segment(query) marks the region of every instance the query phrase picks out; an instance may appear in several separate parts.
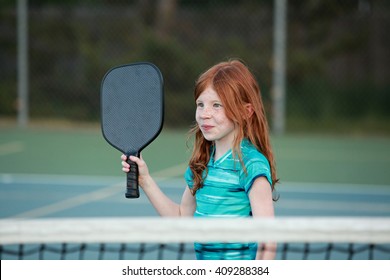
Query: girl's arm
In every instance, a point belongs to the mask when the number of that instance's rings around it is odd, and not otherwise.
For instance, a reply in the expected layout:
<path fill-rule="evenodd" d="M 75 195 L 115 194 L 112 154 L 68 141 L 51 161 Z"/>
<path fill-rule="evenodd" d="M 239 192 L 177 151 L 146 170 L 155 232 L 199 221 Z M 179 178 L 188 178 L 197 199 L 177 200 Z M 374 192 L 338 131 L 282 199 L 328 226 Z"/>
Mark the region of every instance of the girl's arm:
<path fill-rule="evenodd" d="M 274 218 L 274 211 L 271 186 L 268 181 L 265 177 L 258 177 L 254 182 L 249 193 L 249 197 L 253 215 L 254 218 L 258 217 L 265 218 Z M 274 259 L 276 254 L 276 242 L 270 242 L 265 244 L 259 244 L 256 259 L 269 260 Z"/>
<path fill-rule="evenodd" d="M 142 188 L 151 203 L 156 210 L 160 215 L 165 217 L 170 216 L 192 216 L 195 211 L 195 199 L 190 190 L 188 186 L 186 188 L 183 194 L 182 199 L 180 204 L 178 204 L 173 201 L 164 194 L 149 173 L 148 168 L 144 160 L 140 158 L 134 156 L 130 156 L 130 160 L 134 161 L 138 165 L 139 175 L 139 184 Z M 121 155 L 123 170 L 125 172 L 129 172 L 130 165 L 126 161 L 127 159 L 125 155 Z"/>

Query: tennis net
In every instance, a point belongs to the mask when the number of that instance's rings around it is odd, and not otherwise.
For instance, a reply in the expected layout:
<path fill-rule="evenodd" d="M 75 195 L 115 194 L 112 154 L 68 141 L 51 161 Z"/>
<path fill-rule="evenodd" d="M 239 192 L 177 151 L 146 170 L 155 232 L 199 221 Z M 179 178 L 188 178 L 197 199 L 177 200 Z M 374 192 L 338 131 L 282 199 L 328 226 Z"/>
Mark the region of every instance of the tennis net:
<path fill-rule="evenodd" d="M 6 219 L 0 220 L 0 259 L 4 260 L 17 259 L 68 259 L 73 260 L 84 259 L 89 260 L 102 259 L 151 260 L 196 259 L 193 247 L 193 242 L 277 242 L 276 259 L 334 259 L 338 260 L 349 259 L 390 259 L 390 218 L 380 218 L 374 217 L 362 218 L 346 217 L 342 218 L 324 217 L 319 218 L 305 217 L 287 217 L 271 219 L 228 219 L 154 218 L 98 218 L 18 219 Z"/>

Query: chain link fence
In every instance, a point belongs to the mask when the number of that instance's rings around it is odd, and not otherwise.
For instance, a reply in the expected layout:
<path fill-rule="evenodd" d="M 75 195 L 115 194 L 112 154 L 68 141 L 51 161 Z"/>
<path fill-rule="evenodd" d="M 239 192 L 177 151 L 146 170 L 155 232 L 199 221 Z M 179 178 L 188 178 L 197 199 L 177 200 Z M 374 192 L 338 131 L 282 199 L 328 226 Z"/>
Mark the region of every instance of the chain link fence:
<path fill-rule="evenodd" d="M 186 128 L 194 122 L 194 112 L 193 87 L 198 75 L 210 66 L 222 60 L 237 58 L 244 60 L 257 76 L 271 124 L 272 116 L 273 31 L 274 0 L 221 1 L 213 0 L 202 1 L 188 0 L 148 0 L 144 1 L 112 0 L 80 1 L 30 0 L 28 4 L 28 103 L 30 120 L 66 120 L 72 122 L 98 122 L 100 113 L 100 84 L 105 72 L 116 65 L 142 61 L 154 62 L 163 72 L 165 83 L 165 127 Z M 352 0 L 288 1 L 287 9 L 286 82 L 286 132 L 307 131 L 321 131 L 359 133 L 389 133 L 390 109 L 390 37 L 386 35 L 390 20 L 390 9 L 388 1 Z M 18 111 L 17 82 L 17 8 L 15 2 L 4 0 L 0 8 L 0 119 L 15 119 Z"/>

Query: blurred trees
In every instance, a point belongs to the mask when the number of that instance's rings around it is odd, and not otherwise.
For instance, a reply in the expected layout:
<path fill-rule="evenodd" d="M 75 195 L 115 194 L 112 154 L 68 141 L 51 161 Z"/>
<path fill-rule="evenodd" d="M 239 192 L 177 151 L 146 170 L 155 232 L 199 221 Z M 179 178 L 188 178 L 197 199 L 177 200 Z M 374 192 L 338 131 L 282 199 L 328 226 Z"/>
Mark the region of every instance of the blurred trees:
<path fill-rule="evenodd" d="M 258 78 L 268 112 L 270 112 L 271 77 L 272 71 L 273 1 L 197 0 L 83 0 L 62 1 L 58 0 L 30 0 L 29 14 L 30 62 L 30 111 L 33 118 L 55 118 L 82 121 L 99 121 L 100 107 L 99 93 L 101 79 L 107 70 L 116 65 L 145 60 L 153 62 L 162 70 L 165 82 L 166 102 L 166 125 L 174 127 L 187 126 L 192 123 L 194 110 L 192 93 L 194 82 L 199 74 L 213 64 L 222 60 L 238 57 L 247 62 Z M 390 43 L 385 26 L 389 24 L 389 4 L 384 1 L 354 0 L 289 0 L 288 4 L 287 103 L 287 126 L 288 130 L 319 128 L 333 130 L 344 123 L 339 129 L 358 129 L 362 126 L 377 125 L 377 130 L 390 132 L 387 124 L 390 117 L 389 52 Z M 14 116 L 16 112 L 16 25 L 14 1 L 3 0 L 0 5 L 0 116 Z"/>

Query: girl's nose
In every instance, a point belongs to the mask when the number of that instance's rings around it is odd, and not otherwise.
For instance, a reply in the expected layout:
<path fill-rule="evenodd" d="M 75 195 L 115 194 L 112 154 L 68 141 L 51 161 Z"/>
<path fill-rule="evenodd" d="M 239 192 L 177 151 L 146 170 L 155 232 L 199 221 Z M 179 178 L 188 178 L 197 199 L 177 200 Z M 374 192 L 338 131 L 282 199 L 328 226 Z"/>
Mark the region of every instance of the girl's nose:
<path fill-rule="evenodd" d="M 211 109 L 208 107 L 204 107 L 200 114 L 201 118 L 210 118 L 211 116 Z"/>

